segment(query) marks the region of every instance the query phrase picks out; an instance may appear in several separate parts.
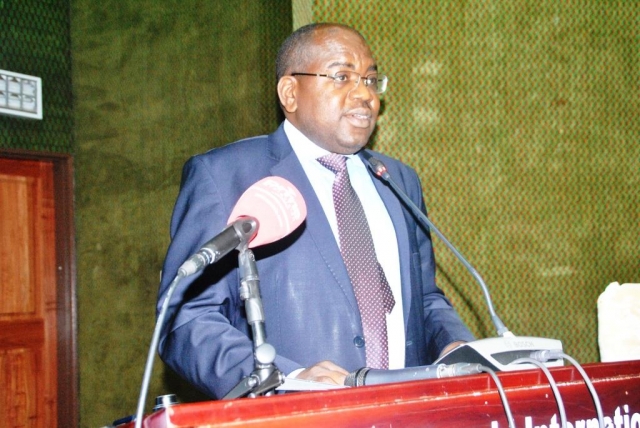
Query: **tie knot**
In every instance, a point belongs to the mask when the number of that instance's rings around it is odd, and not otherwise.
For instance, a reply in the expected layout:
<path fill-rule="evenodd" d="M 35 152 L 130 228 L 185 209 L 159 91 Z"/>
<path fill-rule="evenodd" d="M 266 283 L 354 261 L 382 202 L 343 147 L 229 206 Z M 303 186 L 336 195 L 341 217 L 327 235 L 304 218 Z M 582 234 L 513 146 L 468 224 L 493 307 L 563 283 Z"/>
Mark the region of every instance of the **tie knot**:
<path fill-rule="evenodd" d="M 336 174 L 343 172 L 346 170 L 347 157 L 333 153 L 324 156 L 317 159 L 318 162 L 322 165 Z"/>

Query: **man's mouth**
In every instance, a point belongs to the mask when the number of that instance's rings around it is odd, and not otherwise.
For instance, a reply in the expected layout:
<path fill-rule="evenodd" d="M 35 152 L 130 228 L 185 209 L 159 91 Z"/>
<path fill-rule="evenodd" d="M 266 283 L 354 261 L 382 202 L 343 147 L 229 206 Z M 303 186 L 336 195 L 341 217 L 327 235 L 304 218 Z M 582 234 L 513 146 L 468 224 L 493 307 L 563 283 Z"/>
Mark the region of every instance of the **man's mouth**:
<path fill-rule="evenodd" d="M 353 111 L 345 115 L 351 124 L 357 127 L 369 127 L 373 116 L 369 113 Z"/>

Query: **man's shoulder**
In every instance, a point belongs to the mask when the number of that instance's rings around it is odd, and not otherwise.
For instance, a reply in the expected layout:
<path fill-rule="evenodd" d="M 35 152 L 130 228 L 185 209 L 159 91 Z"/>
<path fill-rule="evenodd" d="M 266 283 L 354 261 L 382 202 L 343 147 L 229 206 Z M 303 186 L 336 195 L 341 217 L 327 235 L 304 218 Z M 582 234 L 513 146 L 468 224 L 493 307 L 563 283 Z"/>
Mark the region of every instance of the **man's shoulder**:
<path fill-rule="evenodd" d="M 259 135 L 241 139 L 193 156 L 189 159 L 188 163 L 199 163 L 212 164 L 230 167 L 235 164 L 256 163 L 265 157 L 278 157 L 281 150 L 286 150 L 286 136 L 280 126 L 276 131 L 270 134 Z"/>
<path fill-rule="evenodd" d="M 261 150 L 265 150 L 268 145 L 270 135 L 265 134 L 242 139 L 226 144 L 222 146 L 213 148 L 203 153 L 195 155 L 192 157 L 203 159 L 222 159 L 233 158 L 238 160 L 242 160 L 240 157 L 244 155 L 252 154 L 254 157 Z"/>
<path fill-rule="evenodd" d="M 184 164 L 182 174 L 184 182 L 191 177 L 198 177 L 203 174 L 221 185 L 235 186 L 239 188 L 246 188 L 251 184 L 259 179 L 271 174 L 272 169 L 291 151 L 291 147 L 283 132 L 280 134 L 280 127 L 276 132 L 266 135 L 261 135 L 239 140 L 220 147 L 211 149 L 206 152 L 192 156 Z"/>

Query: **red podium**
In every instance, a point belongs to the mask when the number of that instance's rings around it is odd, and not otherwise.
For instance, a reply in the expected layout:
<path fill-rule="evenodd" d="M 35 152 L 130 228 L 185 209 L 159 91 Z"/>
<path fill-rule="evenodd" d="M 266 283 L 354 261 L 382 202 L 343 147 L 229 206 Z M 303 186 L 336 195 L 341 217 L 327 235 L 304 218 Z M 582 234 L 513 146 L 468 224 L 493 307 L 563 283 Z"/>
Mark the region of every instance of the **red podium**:
<path fill-rule="evenodd" d="M 270 397 L 248 398 L 175 405 L 146 416 L 142 425 L 147 428 L 184 427 L 408 427 L 483 427 L 492 428 L 507 427 L 508 423 L 496 385 L 489 375 L 483 374 L 444 379 L 416 381 L 318 392 L 289 393 Z M 586 364 L 584 368 L 599 396 L 606 426 L 616 428 L 640 428 L 640 361 L 616 363 Z M 539 368 L 516 372 L 499 372 L 498 376 L 504 388 L 517 427 L 532 428 L 561 428 L 557 404 L 546 377 Z M 574 428 L 598 427 L 594 402 L 579 372 L 572 366 L 549 369 L 556 382 L 565 407 L 568 425 Z"/>

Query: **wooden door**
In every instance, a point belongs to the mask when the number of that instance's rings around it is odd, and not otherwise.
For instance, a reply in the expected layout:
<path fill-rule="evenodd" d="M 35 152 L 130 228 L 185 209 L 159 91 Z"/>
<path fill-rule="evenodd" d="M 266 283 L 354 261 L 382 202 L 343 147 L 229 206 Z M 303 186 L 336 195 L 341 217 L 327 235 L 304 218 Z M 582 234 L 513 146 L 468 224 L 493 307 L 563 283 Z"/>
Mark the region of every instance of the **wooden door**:
<path fill-rule="evenodd" d="M 58 401 L 57 354 L 56 251 L 53 167 L 51 162 L 35 160 L 15 160 L 0 158 L 0 427 L 54 427 L 58 425 L 57 405 Z"/>

